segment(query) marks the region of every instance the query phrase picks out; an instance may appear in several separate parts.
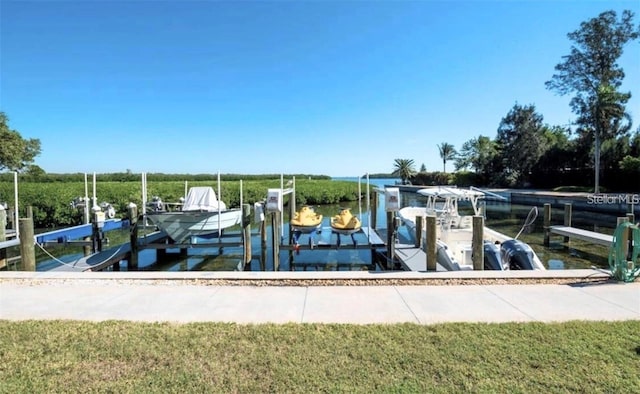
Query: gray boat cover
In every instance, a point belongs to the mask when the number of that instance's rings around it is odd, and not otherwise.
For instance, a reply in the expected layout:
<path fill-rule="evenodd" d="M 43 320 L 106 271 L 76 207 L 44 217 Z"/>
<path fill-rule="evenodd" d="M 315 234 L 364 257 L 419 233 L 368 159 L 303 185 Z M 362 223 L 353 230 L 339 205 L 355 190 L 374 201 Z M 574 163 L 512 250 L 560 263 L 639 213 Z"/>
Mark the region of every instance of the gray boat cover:
<path fill-rule="evenodd" d="M 183 206 L 182 211 L 206 211 L 210 212 L 219 210 L 222 211 L 226 210 L 226 206 L 224 202 L 218 200 L 212 187 L 191 187 L 189 191 Z"/>

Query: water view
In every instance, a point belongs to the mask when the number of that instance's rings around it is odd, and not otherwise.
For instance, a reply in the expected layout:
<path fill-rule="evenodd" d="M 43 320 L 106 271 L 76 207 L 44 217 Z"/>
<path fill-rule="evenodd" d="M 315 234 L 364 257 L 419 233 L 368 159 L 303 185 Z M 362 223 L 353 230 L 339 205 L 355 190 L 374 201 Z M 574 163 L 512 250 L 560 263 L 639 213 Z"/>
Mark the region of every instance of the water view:
<path fill-rule="evenodd" d="M 486 201 L 485 208 L 487 226 L 510 236 L 515 236 L 521 231 L 519 239 L 529 244 L 549 269 L 589 268 L 594 267 L 607 268 L 608 248 L 574 240 L 568 245 L 564 244 L 561 236 L 552 236 L 550 248 L 543 245 L 543 229 L 542 206 L 538 207 L 539 213 L 533 224 L 526 228 L 522 228 L 533 207 L 500 202 Z M 186 256 L 178 254 L 179 250 L 169 250 L 165 258 L 156 262 L 156 250 L 143 250 L 139 256 L 139 269 L 162 271 L 222 271 L 245 270 L 257 271 L 274 269 L 271 224 L 267 222 L 267 249 L 262 249 L 258 223 L 252 223 L 252 260 L 246 266 L 242 264 L 243 252 L 242 247 L 226 247 L 221 251 L 217 248 L 190 248 Z M 380 270 L 369 249 L 351 249 L 335 247 L 294 252 L 282 249 L 279 255 L 279 270 Z M 314 210 L 324 216 L 320 233 L 303 234 L 298 242 L 305 246 L 310 242 L 337 245 L 339 236 L 331 231 L 328 221 L 344 207 L 350 208 L 352 213 L 360 218 L 363 225 L 368 227 L 370 210 L 364 198 L 360 203 L 356 201 L 342 204 L 316 206 Z M 83 256 L 83 248 L 75 246 L 53 246 L 46 250 L 37 248 L 37 271 L 46 271 L 65 263 L 72 262 Z M 574 227 L 605 233 L 612 234 L 616 223 L 615 215 L 574 211 L 572 223 Z M 107 232 L 109 243 L 104 249 L 128 242 L 129 232 L 125 230 Z M 376 220 L 378 229 L 386 228 L 386 213 L 384 209 L 384 198 L 380 194 Z M 353 237 L 342 235 L 340 241 L 342 245 L 350 245 L 354 241 L 359 245 L 367 245 L 367 236 L 361 232 Z M 422 197 L 413 193 L 402 193 L 401 199 L 402 205 L 420 205 Z M 279 235 L 288 245 L 288 211 L 285 207 L 282 230 Z M 397 179 L 369 179 L 370 185 L 376 187 L 395 184 Z M 406 228 L 402 225 L 398 232 L 399 243 L 413 243 Z M 552 224 L 562 224 L 563 214 L 562 209 L 552 209 Z M 360 188 L 365 194 L 367 180 L 362 178 Z M 354 181 L 354 188 L 358 188 L 357 178 L 340 178 Z M 126 261 L 120 264 L 120 270 L 127 270 Z"/>

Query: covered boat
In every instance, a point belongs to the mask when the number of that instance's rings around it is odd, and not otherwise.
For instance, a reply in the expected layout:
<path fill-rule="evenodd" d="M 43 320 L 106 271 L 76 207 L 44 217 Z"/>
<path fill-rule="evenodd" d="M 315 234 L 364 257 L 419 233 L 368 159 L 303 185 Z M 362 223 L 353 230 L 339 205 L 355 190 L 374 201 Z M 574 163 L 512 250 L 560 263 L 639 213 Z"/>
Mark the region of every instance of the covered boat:
<path fill-rule="evenodd" d="M 181 243 L 187 241 L 192 237 L 198 237 L 209 238 L 217 236 L 225 229 L 241 223 L 241 209 L 228 209 L 223 201 L 218 200 L 212 187 L 191 187 L 180 210 L 171 212 L 162 210 L 147 213 L 147 217 L 161 230 L 165 231 L 174 242 Z"/>

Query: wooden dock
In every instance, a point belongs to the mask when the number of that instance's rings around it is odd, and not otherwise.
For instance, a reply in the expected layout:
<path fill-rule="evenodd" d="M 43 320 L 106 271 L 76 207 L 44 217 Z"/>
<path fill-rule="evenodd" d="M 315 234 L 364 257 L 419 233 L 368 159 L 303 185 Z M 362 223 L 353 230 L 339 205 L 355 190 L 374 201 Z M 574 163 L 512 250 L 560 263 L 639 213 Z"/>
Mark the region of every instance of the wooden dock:
<path fill-rule="evenodd" d="M 568 226 L 550 226 L 549 229 L 550 233 L 563 236 L 572 239 L 577 239 L 588 242 L 608 247 L 610 247 L 613 241 L 613 236 L 596 232 L 580 229 Z"/>
<path fill-rule="evenodd" d="M 308 243 L 308 239 L 312 234 L 303 234 L 298 245 L 288 244 L 283 244 L 279 245 L 279 249 L 284 250 L 300 250 L 323 249 L 334 249 L 338 248 L 345 249 L 368 249 L 384 247 L 385 243 L 382 239 L 378 232 L 370 227 L 362 227 L 360 231 L 354 234 L 359 242 L 354 245 L 349 235 L 340 235 L 332 231 L 331 227 L 323 227 L 319 234 L 313 234 L 313 246 Z M 341 241 L 338 246 L 337 236 L 341 237 Z M 366 242 L 362 242 L 364 237 Z"/>

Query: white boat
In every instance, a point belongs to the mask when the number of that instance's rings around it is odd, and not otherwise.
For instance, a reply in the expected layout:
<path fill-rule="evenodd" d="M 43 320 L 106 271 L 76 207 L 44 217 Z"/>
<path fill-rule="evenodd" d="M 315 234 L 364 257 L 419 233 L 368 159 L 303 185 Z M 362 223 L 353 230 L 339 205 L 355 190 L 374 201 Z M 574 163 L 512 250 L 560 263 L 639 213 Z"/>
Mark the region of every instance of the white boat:
<path fill-rule="evenodd" d="M 227 209 L 226 204 L 217 198 L 212 187 L 191 187 L 181 209 L 177 211 L 167 211 L 163 210 L 147 212 L 147 216 L 159 229 L 164 231 L 177 243 L 182 243 L 189 240 L 193 237 L 211 238 L 219 235 L 225 229 L 241 223 L 242 213 L 240 209 Z"/>
<path fill-rule="evenodd" d="M 472 256 L 472 239 L 473 233 L 472 224 L 474 215 L 481 215 L 479 204 L 480 199 L 484 198 L 484 193 L 480 191 L 446 186 L 438 186 L 418 190 L 417 193 L 428 198 L 424 206 L 415 206 L 405 207 L 399 210 L 398 215 L 415 240 L 417 216 L 436 216 L 437 261 L 438 269 L 448 271 L 473 269 Z M 484 270 L 545 270 L 544 266 L 533 250 L 526 243 L 489 228 L 485 226 L 483 230 L 484 238 Z M 459 206 L 461 202 L 468 203 L 473 211 L 473 215 L 460 215 Z M 423 220 L 423 234 L 426 234 L 426 220 Z"/>

